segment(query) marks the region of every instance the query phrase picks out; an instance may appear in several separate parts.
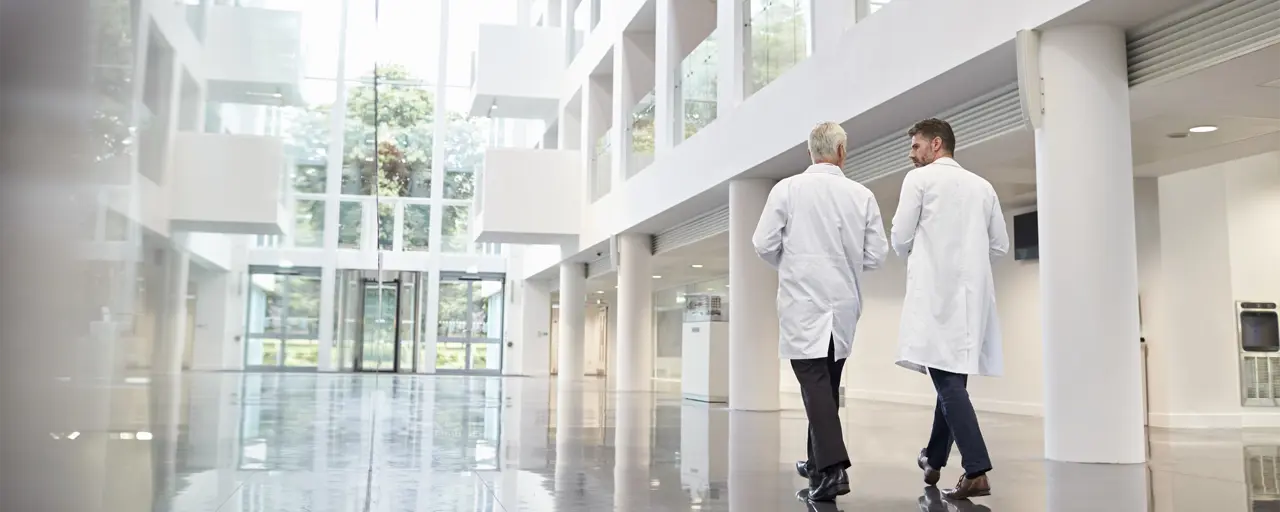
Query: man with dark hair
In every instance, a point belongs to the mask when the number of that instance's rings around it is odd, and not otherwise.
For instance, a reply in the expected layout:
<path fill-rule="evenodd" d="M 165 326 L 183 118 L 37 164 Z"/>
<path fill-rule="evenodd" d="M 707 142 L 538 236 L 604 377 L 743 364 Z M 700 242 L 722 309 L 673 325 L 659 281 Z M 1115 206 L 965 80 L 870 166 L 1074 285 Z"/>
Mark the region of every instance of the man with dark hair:
<path fill-rule="evenodd" d="M 904 177 L 899 204 L 892 222 L 891 239 L 895 252 L 908 260 L 907 290 L 901 317 L 899 365 L 930 375 L 938 396 L 931 438 L 917 460 L 927 485 L 936 485 L 954 442 L 959 447 L 965 472 L 956 487 L 942 492 L 951 500 L 990 495 L 991 488 L 986 473 L 993 468 L 966 388 L 968 375 L 998 376 L 1002 371 L 1002 349 L 990 260 L 1005 255 L 1009 244 L 1005 222 L 996 193 L 988 181 L 961 167 L 952 157 L 956 139 L 948 122 L 929 118 L 910 128 L 910 158 L 917 167 Z"/>

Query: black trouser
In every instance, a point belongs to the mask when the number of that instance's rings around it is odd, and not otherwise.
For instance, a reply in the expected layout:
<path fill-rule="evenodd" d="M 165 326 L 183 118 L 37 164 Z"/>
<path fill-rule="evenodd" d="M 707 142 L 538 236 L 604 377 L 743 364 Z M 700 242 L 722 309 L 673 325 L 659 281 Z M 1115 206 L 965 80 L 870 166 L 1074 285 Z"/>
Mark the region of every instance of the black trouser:
<path fill-rule="evenodd" d="M 958 446 L 962 456 L 962 464 L 967 477 L 973 478 L 992 469 L 989 457 L 976 415 L 967 392 L 967 375 L 929 368 L 928 372 L 933 382 L 938 398 L 935 410 L 932 432 L 925 452 L 930 467 L 941 470 L 946 465 L 953 441 Z"/>
<path fill-rule="evenodd" d="M 834 356 L 834 338 L 830 341 L 827 358 L 791 360 L 791 364 L 800 386 L 809 423 L 808 438 L 808 463 L 813 473 L 837 465 L 843 470 L 851 466 L 844 442 L 838 407 L 840 379 L 845 359 L 836 360 Z"/>

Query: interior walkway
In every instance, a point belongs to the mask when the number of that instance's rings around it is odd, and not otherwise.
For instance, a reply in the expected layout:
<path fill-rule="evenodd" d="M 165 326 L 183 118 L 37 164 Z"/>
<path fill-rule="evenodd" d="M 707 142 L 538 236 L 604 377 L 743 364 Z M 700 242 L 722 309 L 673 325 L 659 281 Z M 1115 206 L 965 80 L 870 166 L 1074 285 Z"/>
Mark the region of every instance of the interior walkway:
<path fill-rule="evenodd" d="M 741 413 L 681 400 L 677 393 L 609 394 L 603 381 L 585 381 L 559 393 L 548 379 L 443 376 L 195 373 L 184 376 L 176 427 L 151 434 L 149 442 L 123 438 L 112 453 L 118 463 L 108 485 L 117 500 L 153 498 L 151 510 L 192 512 L 365 511 L 771 511 L 807 510 L 793 495 L 804 483 L 790 467 L 804 451 L 805 420 L 798 407 L 778 413 Z M 1043 462 L 1041 427 L 1037 419 L 983 413 L 983 425 L 994 460 L 994 496 L 969 503 L 945 503 L 922 484 L 914 459 L 929 432 L 931 409 L 852 400 L 843 412 L 852 461 L 852 493 L 819 510 L 875 511 L 950 510 L 1134 512 L 1139 511 L 1270 511 L 1277 492 L 1280 431 L 1156 431 L 1151 434 L 1151 462 L 1147 467 L 1083 466 Z M 943 484 L 951 484 L 960 474 L 958 453 L 943 474 Z M 143 465 L 151 466 L 150 485 L 136 483 Z"/>

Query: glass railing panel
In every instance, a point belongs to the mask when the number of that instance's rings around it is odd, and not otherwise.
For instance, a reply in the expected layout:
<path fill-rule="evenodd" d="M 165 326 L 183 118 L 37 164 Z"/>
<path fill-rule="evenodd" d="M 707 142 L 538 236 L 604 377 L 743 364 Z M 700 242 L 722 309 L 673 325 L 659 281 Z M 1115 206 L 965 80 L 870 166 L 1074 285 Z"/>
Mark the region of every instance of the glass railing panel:
<path fill-rule="evenodd" d="M 627 177 L 633 176 L 648 167 L 654 161 L 655 135 L 655 92 L 650 90 L 639 102 L 632 112 L 630 130 L 629 128 L 631 146 L 627 161 Z"/>
<path fill-rule="evenodd" d="M 683 130 L 681 141 L 692 136 L 715 120 L 717 116 L 718 79 L 716 35 L 714 31 L 683 60 L 681 67 L 681 77 L 679 85 L 681 115 Z"/>
<path fill-rule="evenodd" d="M 611 191 L 612 152 L 611 143 L 612 130 L 608 130 L 604 135 L 597 140 L 594 149 L 595 153 L 592 162 L 591 199 L 592 203 L 607 194 Z"/>
<path fill-rule="evenodd" d="M 750 19 L 748 35 L 751 49 L 748 90 L 749 94 L 760 90 L 808 56 L 808 0 L 750 0 Z"/>

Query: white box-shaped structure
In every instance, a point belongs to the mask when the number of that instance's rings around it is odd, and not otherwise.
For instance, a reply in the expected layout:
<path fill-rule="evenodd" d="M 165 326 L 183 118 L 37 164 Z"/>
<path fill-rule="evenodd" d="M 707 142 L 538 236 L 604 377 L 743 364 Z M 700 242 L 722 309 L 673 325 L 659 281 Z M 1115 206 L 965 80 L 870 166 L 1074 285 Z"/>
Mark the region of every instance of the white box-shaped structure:
<path fill-rule="evenodd" d="M 687 399 L 703 402 L 723 403 L 728 401 L 729 386 L 728 373 L 729 358 L 728 321 L 688 321 L 684 323 L 682 342 L 682 369 L 681 380 L 683 396 Z"/>
<path fill-rule="evenodd" d="M 302 79 L 303 47 L 301 37 L 302 16 L 300 12 L 247 7 L 213 6 L 209 12 L 207 32 L 204 47 L 209 99 L 214 102 L 280 105 L 295 105 L 301 102 L 300 86 Z"/>
<path fill-rule="evenodd" d="M 174 230 L 211 233 L 277 235 L 283 234 L 290 218 L 283 181 L 286 164 L 282 139 L 263 136 L 180 132 L 175 134 L 170 171 L 172 200 L 170 204 L 170 227 Z"/>
<path fill-rule="evenodd" d="M 491 149 L 486 151 L 472 210 L 472 231 L 477 242 L 533 245 L 570 243 L 575 241 L 581 229 L 583 200 L 583 184 L 579 151 L 530 149 Z"/>
<path fill-rule="evenodd" d="M 564 34 L 561 29 L 554 27 L 530 27 L 499 25 L 480 25 L 477 49 L 473 63 L 472 102 L 471 115 L 496 117 L 551 120 L 556 117 L 565 74 Z"/>

